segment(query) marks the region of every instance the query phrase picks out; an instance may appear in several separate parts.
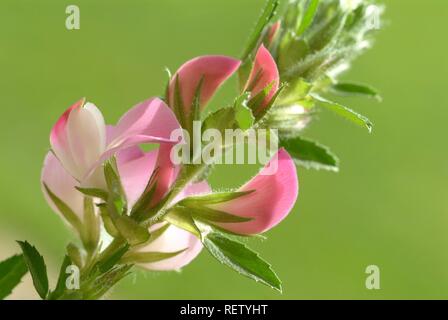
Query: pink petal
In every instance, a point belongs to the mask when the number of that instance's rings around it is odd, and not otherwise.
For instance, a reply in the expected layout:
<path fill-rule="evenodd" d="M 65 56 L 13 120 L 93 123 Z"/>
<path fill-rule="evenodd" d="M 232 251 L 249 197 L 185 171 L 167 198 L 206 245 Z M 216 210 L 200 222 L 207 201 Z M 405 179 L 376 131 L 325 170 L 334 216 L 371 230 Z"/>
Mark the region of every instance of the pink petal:
<path fill-rule="evenodd" d="M 298 181 L 294 162 L 289 155 L 284 149 L 280 149 L 276 156 L 263 170 L 240 189 L 240 191 L 256 190 L 252 193 L 225 203 L 209 206 L 238 216 L 253 218 L 251 221 L 241 223 L 219 224 L 224 228 L 230 231 L 240 234 L 256 234 L 264 232 L 272 228 L 285 218 L 293 207 L 298 195 Z M 268 175 L 268 167 L 278 159 L 277 170 L 274 174 Z"/>
<path fill-rule="evenodd" d="M 107 138 L 108 144 L 105 152 L 99 158 L 96 163 L 92 165 L 84 179 L 85 180 L 97 170 L 101 165 L 105 161 L 120 151 L 146 143 L 173 144 L 179 142 L 171 138 L 172 131 L 173 132 L 181 127 L 173 113 L 162 100 L 155 98 L 141 103 L 136 106 L 126 113 L 120 120 L 116 127 L 108 126 L 107 131 Z"/>
<path fill-rule="evenodd" d="M 171 258 L 156 262 L 143 264 L 138 265 L 142 267 L 151 270 L 167 271 L 172 270 L 178 270 L 190 263 L 199 254 L 202 249 L 202 244 L 200 240 L 190 233 L 174 226 L 172 224 L 161 236 L 147 246 L 138 251 L 143 252 L 162 252 L 171 253 L 185 250 L 185 251 Z M 151 231 L 156 230 L 164 225 L 163 223 L 152 226 Z"/>
<path fill-rule="evenodd" d="M 176 203 L 189 196 L 199 195 L 204 194 L 208 194 L 212 192 L 212 190 L 208 183 L 206 181 L 202 181 L 202 182 L 191 184 L 184 189 L 173 201 L 173 203 Z"/>
<path fill-rule="evenodd" d="M 64 167 L 75 176 L 79 176 L 80 174 L 76 165 L 73 158 L 68 139 L 67 130 L 67 124 L 70 113 L 74 110 L 82 107 L 85 103 L 85 99 L 81 99 L 66 110 L 58 120 L 51 130 L 50 139 L 50 143 L 53 151 L 57 156 L 63 164 Z"/>
<path fill-rule="evenodd" d="M 48 195 L 43 185 L 46 184 L 49 189 L 59 198 L 64 202 L 82 219 L 83 215 L 83 197 L 81 193 L 74 188 L 80 184 L 63 168 L 59 160 L 55 157 L 53 153 L 49 152 L 46 156 L 43 167 L 41 177 L 42 188 L 45 198 L 52 209 L 56 212 L 62 215 Z"/>
<path fill-rule="evenodd" d="M 142 137 L 146 136 L 162 140 L 170 140 L 172 132 L 180 127 L 180 126 L 174 114 L 164 102 L 157 98 L 144 101 L 131 109 L 121 118 L 116 126 L 115 126 L 108 149 L 117 147 L 130 138 L 138 136 L 138 137 Z"/>
<path fill-rule="evenodd" d="M 224 56 L 202 56 L 189 61 L 180 67 L 170 82 L 168 96 L 170 106 L 173 106 L 174 102 L 174 96 L 176 79 L 178 76 L 181 96 L 186 112 L 190 110 L 198 85 L 203 77 L 203 81 L 200 101 L 201 107 L 204 107 L 218 89 L 239 67 L 241 62 L 238 60 Z"/>
<path fill-rule="evenodd" d="M 250 89 L 252 98 L 254 97 L 268 86 L 272 84 L 273 85 L 268 95 L 260 106 L 257 112 L 259 112 L 267 105 L 268 105 L 274 95 L 277 91 L 279 87 L 279 72 L 276 64 L 274 59 L 268 50 L 262 44 L 259 49 L 255 58 L 254 65 L 245 90 Z"/>
<path fill-rule="evenodd" d="M 132 148 L 121 151 L 117 155 L 117 165 L 124 191 L 125 191 L 129 207 L 132 208 L 144 191 L 155 169 L 157 157 L 157 151 L 148 152 L 146 154 L 137 148 Z"/>

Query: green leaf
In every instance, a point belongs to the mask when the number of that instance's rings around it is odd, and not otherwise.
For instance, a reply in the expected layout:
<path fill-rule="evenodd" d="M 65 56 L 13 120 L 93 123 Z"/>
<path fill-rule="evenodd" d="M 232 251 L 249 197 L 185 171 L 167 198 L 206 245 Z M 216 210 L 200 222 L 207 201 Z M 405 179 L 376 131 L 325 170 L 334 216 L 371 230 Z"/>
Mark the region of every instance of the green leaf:
<path fill-rule="evenodd" d="M 22 278 L 28 271 L 23 255 L 15 255 L 1 262 L 0 263 L 0 300 L 2 300 L 10 294 L 11 294 L 13 289 L 20 283 Z"/>
<path fill-rule="evenodd" d="M 49 300 L 55 300 L 59 298 L 65 291 L 66 287 L 66 281 L 69 275 L 66 271 L 67 267 L 71 265 L 72 263 L 70 257 L 66 255 L 61 266 L 57 283 L 55 289 L 51 292 L 49 296 Z"/>
<path fill-rule="evenodd" d="M 125 255 L 121 260 L 121 262 L 125 264 L 130 263 L 151 263 L 160 261 L 174 257 L 180 254 L 186 250 L 186 249 L 174 252 L 133 252 Z"/>
<path fill-rule="evenodd" d="M 275 14 L 275 12 L 279 4 L 279 0 L 268 0 L 266 5 L 249 39 L 248 44 L 243 54 L 242 58 L 243 62 L 249 55 L 253 53 L 259 42 L 261 35 L 265 28 L 269 23 Z"/>
<path fill-rule="evenodd" d="M 235 116 L 240 128 L 243 130 L 246 130 L 252 127 L 255 119 L 251 109 L 247 106 L 247 102 L 248 102 L 250 96 L 250 92 L 245 92 L 245 93 L 236 98 L 235 102 L 234 103 L 234 107 L 236 111 L 236 115 Z"/>
<path fill-rule="evenodd" d="M 204 121 L 202 127 L 203 132 L 209 129 L 215 129 L 220 131 L 224 137 L 225 129 L 233 129 L 238 127 L 236 119 L 236 114 L 235 109 L 231 107 L 222 108 L 208 115 Z"/>
<path fill-rule="evenodd" d="M 299 36 L 303 34 L 308 28 L 312 23 L 315 15 L 319 6 L 319 4 L 320 0 L 310 0 L 307 8 L 298 30 L 297 29 L 296 35 Z"/>
<path fill-rule="evenodd" d="M 252 218 L 242 217 L 231 214 L 223 211 L 217 210 L 203 206 L 195 206 L 183 207 L 179 206 L 175 208 L 185 215 L 191 215 L 194 220 L 203 220 L 207 222 L 218 223 L 238 223 L 245 222 L 253 220 Z"/>
<path fill-rule="evenodd" d="M 268 263 L 263 260 L 257 253 L 248 248 L 243 244 L 237 241 L 230 239 L 219 233 L 212 232 L 203 237 L 203 244 L 207 249 L 217 260 L 243 275 L 258 282 L 260 282 L 268 286 L 281 292 L 282 291 L 281 282 Z"/>
<path fill-rule="evenodd" d="M 196 205 L 205 205 L 216 204 L 225 202 L 239 198 L 254 192 L 254 189 L 249 191 L 231 192 L 226 192 L 216 193 L 200 196 L 191 196 L 180 201 L 180 204 L 185 206 Z"/>
<path fill-rule="evenodd" d="M 278 98 L 281 94 L 286 86 L 286 84 L 281 84 L 278 89 L 269 102 L 261 111 L 261 112 L 256 113 L 255 117 L 257 122 L 265 117 L 269 112 L 276 102 Z M 253 106 L 251 105 L 250 107 L 252 108 Z"/>
<path fill-rule="evenodd" d="M 179 75 L 177 74 L 175 79 L 174 92 L 173 106 L 172 107 L 175 114 L 181 126 L 181 127 L 186 129 L 186 121 L 185 108 L 181 93 L 181 89 L 180 84 Z"/>
<path fill-rule="evenodd" d="M 332 85 L 330 89 L 333 93 L 340 95 L 347 96 L 364 96 L 375 99 L 381 101 L 382 99 L 377 90 L 369 86 L 363 84 L 351 83 L 337 83 Z"/>
<path fill-rule="evenodd" d="M 47 272 L 46 266 L 43 257 L 39 253 L 35 247 L 30 245 L 28 242 L 17 241 L 21 248 L 23 253 L 24 259 L 27 265 L 32 277 L 35 288 L 41 298 L 45 299 L 47 296 L 49 288 Z"/>
<path fill-rule="evenodd" d="M 373 126 L 372 122 L 366 117 L 342 105 L 335 102 L 330 101 L 324 98 L 320 97 L 314 94 L 313 97 L 317 103 L 326 108 L 332 111 L 342 117 L 362 127 L 366 127 L 371 134 Z"/>
<path fill-rule="evenodd" d="M 51 191 L 48 186 L 44 183 L 44 187 L 47 193 L 52 201 L 67 221 L 70 225 L 74 227 L 81 235 L 82 232 L 82 225 L 81 221 L 75 212 L 66 204 Z"/>
<path fill-rule="evenodd" d="M 118 172 L 115 161 L 115 159 L 111 159 L 105 163 L 104 168 L 104 173 L 106 181 L 107 186 L 109 191 L 109 195 L 108 200 L 114 201 L 115 203 L 119 204 L 121 210 L 125 205 L 126 201 L 125 200 L 125 194 L 121 183 L 120 178 L 117 172 Z"/>
<path fill-rule="evenodd" d="M 320 169 L 338 172 L 339 168 L 338 166 L 339 162 L 338 158 L 326 147 L 315 142 L 301 137 L 296 137 L 289 139 L 281 139 L 280 146 L 285 148 L 293 158 L 296 164 L 304 167 L 318 170 Z"/>
<path fill-rule="evenodd" d="M 101 200 L 107 201 L 108 196 L 108 192 L 104 190 L 96 188 L 87 188 L 75 187 L 76 189 L 85 195 L 88 196 L 103 199 Z"/>
<path fill-rule="evenodd" d="M 249 38 L 246 48 L 243 53 L 242 58 L 242 63 L 240 67 L 238 72 L 239 78 L 239 84 L 242 91 L 249 77 L 253 67 L 254 52 L 257 48 L 259 44 L 262 39 L 263 32 L 270 22 L 274 16 L 277 8 L 279 4 L 279 0 L 268 0 L 264 9 L 250 37 Z"/>
<path fill-rule="evenodd" d="M 253 218 L 242 217 L 230 214 L 226 212 L 205 207 L 191 207 L 186 210 L 191 210 L 193 216 L 196 221 L 198 219 L 208 221 L 214 223 L 236 223 L 247 222 L 253 220 Z"/>

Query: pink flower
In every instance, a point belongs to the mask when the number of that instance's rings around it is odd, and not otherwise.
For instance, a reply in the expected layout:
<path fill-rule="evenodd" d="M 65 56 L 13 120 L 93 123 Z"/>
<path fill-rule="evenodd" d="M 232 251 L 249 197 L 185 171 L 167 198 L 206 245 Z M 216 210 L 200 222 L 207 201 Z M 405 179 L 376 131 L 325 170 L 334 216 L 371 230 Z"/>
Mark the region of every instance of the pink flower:
<path fill-rule="evenodd" d="M 203 108 L 222 84 L 239 69 L 241 61 L 225 56 L 202 56 L 191 60 L 182 65 L 179 69 L 173 76 L 168 89 L 168 104 L 172 107 L 174 104 L 174 97 L 177 78 L 179 82 L 180 94 L 186 113 L 190 111 L 197 90 L 202 78 L 203 80 L 200 101 L 201 108 Z"/>
<path fill-rule="evenodd" d="M 277 154 L 256 176 L 237 191 L 253 191 L 253 192 L 243 196 L 227 202 L 208 206 L 211 208 L 235 215 L 254 219 L 247 222 L 237 223 L 222 223 L 218 226 L 235 233 L 248 235 L 262 233 L 272 228 L 282 221 L 289 213 L 293 207 L 298 195 L 298 181 L 294 162 L 290 156 L 284 149 L 280 149 Z M 272 161 L 277 161 L 277 170 L 273 175 L 266 174 L 268 167 L 272 165 Z"/>
<path fill-rule="evenodd" d="M 94 105 L 81 100 L 68 109 L 61 117 L 52 130 L 50 139 L 53 151 L 47 154 L 42 172 L 41 181 L 76 214 L 83 224 L 84 211 L 83 202 L 85 197 L 75 188 L 80 186 L 103 187 L 104 181 L 101 164 L 111 156 L 116 155 L 119 172 L 128 203 L 132 207 L 143 192 L 156 167 L 162 165 L 159 198 L 169 189 L 177 174 L 177 169 L 169 163 L 162 163 L 167 157 L 168 148 L 162 147 L 178 142 L 170 140 L 171 131 L 178 129 L 179 125 L 171 110 L 160 99 L 152 99 L 139 104 L 124 115 L 116 126 L 105 126 L 101 113 Z M 140 250 L 171 253 L 185 250 L 181 253 L 166 260 L 143 265 L 148 269 L 157 270 L 178 270 L 195 258 L 202 249 L 201 241 L 191 234 L 174 226 L 170 226 L 159 238 Z M 192 193 L 210 192 L 208 185 L 203 183 L 187 187 L 180 196 L 185 197 Z M 154 152 L 143 153 L 137 144 L 160 142 L 163 146 Z M 45 198 L 54 211 L 62 215 L 47 193 L 43 187 Z M 158 224 L 151 229 L 154 230 L 164 225 Z"/>
<path fill-rule="evenodd" d="M 180 127 L 174 115 L 164 102 L 157 98 L 145 101 L 134 107 L 122 117 L 112 133 L 108 136 L 103 116 L 97 107 L 91 103 L 86 103 L 81 100 L 69 108 L 59 119 L 51 131 L 50 142 L 54 153 L 68 173 L 84 186 L 93 187 L 104 187 L 104 179 L 100 167 L 103 162 L 119 151 L 143 143 L 164 143 L 173 144 L 178 142 L 169 140 L 172 131 Z"/>

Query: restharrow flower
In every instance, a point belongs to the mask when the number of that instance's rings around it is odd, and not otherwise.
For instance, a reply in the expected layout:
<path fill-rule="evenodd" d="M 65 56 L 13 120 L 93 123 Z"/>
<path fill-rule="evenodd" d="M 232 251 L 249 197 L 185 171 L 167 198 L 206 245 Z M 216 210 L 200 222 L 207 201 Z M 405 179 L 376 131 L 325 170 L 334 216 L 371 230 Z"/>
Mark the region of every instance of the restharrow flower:
<path fill-rule="evenodd" d="M 208 205 L 210 208 L 229 213 L 238 216 L 253 219 L 247 222 L 237 223 L 222 223 L 218 226 L 235 233 L 248 235 L 262 233 L 272 228 L 282 221 L 289 213 L 293 207 L 298 195 L 299 186 L 294 162 L 290 156 L 284 149 L 280 149 L 270 162 L 252 179 L 238 190 L 242 192 L 249 191 L 254 191 L 243 196 L 223 203 Z M 277 161 L 277 169 L 275 173 L 270 175 L 265 173 L 272 164 L 272 161 Z"/>

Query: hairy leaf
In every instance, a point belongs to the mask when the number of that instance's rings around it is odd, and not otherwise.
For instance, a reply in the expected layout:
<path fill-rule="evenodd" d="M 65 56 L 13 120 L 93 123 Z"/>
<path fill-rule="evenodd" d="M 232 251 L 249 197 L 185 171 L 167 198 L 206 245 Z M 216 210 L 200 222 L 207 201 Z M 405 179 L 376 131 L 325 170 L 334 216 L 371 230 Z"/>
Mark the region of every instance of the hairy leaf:
<path fill-rule="evenodd" d="M 366 127 L 370 133 L 372 131 L 373 125 L 369 119 L 362 115 L 342 105 L 335 102 L 330 101 L 324 98 L 320 97 L 314 94 L 313 97 L 317 103 L 326 108 L 332 111 L 342 117 L 362 127 Z"/>
<path fill-rule="evenodd" d="M 243 275 L 258 282 L 260 282 L 268 286 L 281 292 L 282 291 L 281 282 L 269 264 L 265 261 L 255 252 L 248 248 L 243 244 L 237 241 L 231 239 L 219 233 L 212 232 L 203 237 L 203 244 L 207 249 L 217 260 Z"/>
<path fill-rule="evenodd" d="M 308 168 L 320 170 L 319 169 L 334 171 L 339 171 L 338 165 L 339 161 L 337 157 L 326 147 L 315 142 L 301 137 L 297 137 L 289 139 L 282 139 L 280 142 L 280 146 L 285 148 L 293 158 L 296 164 Z"/>

